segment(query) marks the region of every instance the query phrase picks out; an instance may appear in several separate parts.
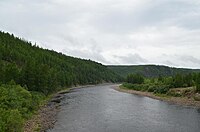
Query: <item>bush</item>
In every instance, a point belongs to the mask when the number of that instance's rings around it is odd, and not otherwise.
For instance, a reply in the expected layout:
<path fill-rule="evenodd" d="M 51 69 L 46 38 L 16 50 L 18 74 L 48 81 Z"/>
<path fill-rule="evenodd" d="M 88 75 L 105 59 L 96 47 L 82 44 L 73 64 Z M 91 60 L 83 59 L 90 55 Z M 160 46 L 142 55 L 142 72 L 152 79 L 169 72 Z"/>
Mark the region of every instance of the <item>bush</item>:
<path fill-rule="evenodd" d="M 18 110 L 17 109 L 11 110 L 0 109 L 0 131 L 3 132 L 21 132 L 23 129 L 22 130 L 23 126 L 23 120 L 22 116 Z"/>
<path fill-rule="evenodd" d="M 196 92 L 200 93 L 200 74 L 199 72 L 196 76 L 196 81 L 195 82 L 196 88 Z"/>
<path fill-rule="evenodd" d="M 149 86 L 147 91 L 150 92 L 154 92 L 156 89 L 155 85 L 150 85 L 152 86 Z"/>
<path fill-rule="evenodd" d="M 154 93 L 165 94 L 169 91 L 169 86 L 167 85 L 158 85 L 154 91 Z"/>
<path fill-rule="evenodd" d="M 142 75 L 138 74 L 129 74 L 126 79 L 128 83 L 136 84 L 140 84 L 144 83 L 144 77 Z"/>
<path fill-rule="evenodd" d="M 166 94 L 169 90 L 169 88 L 170 90 L 169 85 L 159 84 L 160 83 L 156 84 L 138 84 L 124 83 L 123 86 L 129 89 L 140 91 L 145 91 L 157 93 L 162 94 Z"/>
<path fill-rule="evenodd" d="M 137 84 L 125 83 L 124 82 L 123 86 L 129 89 L 140 91 L 141 89 L 141 85 Z"/>
<path fill-rule="evenodd" d="M 31 103 L 31 105 L 30 110 L 33 111 L 38 109 L 41 102 L 45 99 L 45 95 L 43 93 L 37 92 L 33 91 L 35 92 L 30 92 L 32 96 Z"/>
<path fill-rule="evenodd" d="M 196 85 L 196 92 L 200 93 L 200 82 L 197 82 Z"/>
<path fill-rule="evenodd" d="M 1 116 L 0 121 L 0 130 L 1 132 L 5 132 L 6 130 L 6 117 L 5 116 L 6 110 L 5 110 L 1 108 L 0 109 L 0 118 Z"/>
<path fill-rule="evenodd" d="M 150 84 L 141 84 L 141 91 L 148 91 L 148 89 L 150 86 Z"/>
<path fill-rule="evenodd" d="M 7 113 L 7 122 L 6 120 L 7 126 L 6 125 L 7 130 L 5 131 L 10 132 L 18 132 L 22 131 L 23 125 L 23 120 L 22 116 L 18 110 L 16 108 L 15 110 L 11 110 L 8 112 Z"/>
<path fill-rule="evenodd" d="M 31 93 L 24 88 L 19 85 L 9 84 L 5 85 L 5 84 L 0 86 L 0 132 L 21 132 L 22 130 L 24 120 L 29 118 L 35 110 L 37 110 L 38 107 L 41 101 L 42 100 L 43 100 L 45 96 L 36 92 Z"/>

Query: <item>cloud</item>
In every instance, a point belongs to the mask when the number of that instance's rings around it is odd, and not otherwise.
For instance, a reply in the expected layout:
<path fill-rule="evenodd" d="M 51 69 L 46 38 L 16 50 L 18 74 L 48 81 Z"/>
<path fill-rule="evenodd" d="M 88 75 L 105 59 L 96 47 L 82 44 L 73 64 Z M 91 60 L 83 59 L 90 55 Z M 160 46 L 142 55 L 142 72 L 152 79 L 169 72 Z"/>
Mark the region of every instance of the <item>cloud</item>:
<path fill-rule="evenodd" d="M 86 59 L 91 59 L 95 61 L 100 61 L 104 63 L 108 63 L 110 62 L 106 60 L 101 54 L 88 50 L 85 49 L 85 50 L 76 49 L 72 50 L 64 50 L 63 48 L 63 53 L 65 53 L 67 55 L 72 55 L 72 56 L 80 58 L 81 55 L 81 58 Z"/>
<path fill-rule="evenodd" d="M 0 0 L 0 15 L 1 19 L 0 24 L 0 29 L 6 31 L 13 33 L 18 36 L 32 41 L 45 48 L 53 49 L 66 54 L 82 58 L 91 59 L 106 64 L 164 64 L 174 66 L 196 68 L 200 68 L 200 64 L 198 60 L 200 57 L 199 51 L 200 47 L 199 43 L 200 39 L 199 35 L 200 33 L 200 4 L 199 0 L 131 0 L 68 0 L 36 0 L 32 1 L 22 0 Z"/>
<path fill-rule="evenodd" d="M 200 59 L 198 59 L 192 56 L 182 56 L 179 58 L 187 63 L 189 62 L 190 63 L 198 64 L 199 65 L 200 63 Z"/>
<path fill-rule="evenodd" d="M 162 55 L 158 58 L 163 58 L 160 60 L 162 60 L 159 64 L 165 65 L 169 65 L 175 67 L 181 67 L 190 68 L 192 67 L 188 67 L 192 65 L 194 69 L 195 68 L 199 68 L 198 67 L 200 64 L 200 59 L 194 57 L 189 55 L 187 55 L 173 54 L 169 55 L 164 54 Z"/>
<path fill-rule="evenodd" d="M 122 62 L 124 64 L 130 64 L 128 65 L 132 64 L 143 63 L 147 63 L 148 61 L 140 56 L 139 54 L 129 54 L 126 56 L 119 56 L 115 55 L 114 57 L 118 59 L 120 63 Z"/>

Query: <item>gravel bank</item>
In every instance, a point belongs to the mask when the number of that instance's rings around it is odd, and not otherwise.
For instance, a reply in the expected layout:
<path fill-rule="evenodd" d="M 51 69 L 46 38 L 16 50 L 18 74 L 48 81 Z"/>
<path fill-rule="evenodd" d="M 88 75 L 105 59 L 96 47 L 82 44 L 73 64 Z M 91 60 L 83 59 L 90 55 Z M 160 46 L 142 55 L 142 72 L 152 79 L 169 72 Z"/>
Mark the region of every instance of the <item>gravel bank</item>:
<path fill-rule="evenodd" d="M 60 108 L 60 103 L 65 96 L 66 93 L 70 92 L 70 90 L 77 88 L 84 88 L 93 86 L 95 85 L 87 85 L 83 86 L 79 86 L 70 88 L 66 90 L 63 90 L 57 93 L 49 100 L 47 104 L 43 106 L 39 109 L 37 114 L 35 115 L 29 120 L 25 123 L 24 128 L 24 132 L 44 132 L 49 129 L 52 129 L 54 126 L 57 120 L 56 118 Z"/>
<path fill-rule="evenodd" d="M 169 103 L 181 105 L 186 106 L 190 106 L 200 108 L 200 101 L 196 101 L 192 98 L 184 97 L 179 97 L 165 96 L 167 97 L 163 96 L 164 97 L 160 96 L 157 96 L 154 94 L 150 92 L 145 92 L 133 90 L 130 90 L 125 88 L 121 88 L 118 86 L 114 87 L 115 90 L 122 92 L 134 94 L 148 97 L 159 100 L 165 101 Z"/>
<path fill-rule="evenodd" d="M 63 98 L 65 96 L 61 94 L 56 94 L 48 103 L 39 109 L 38 114 L 34 115 L 32 119 L 29 120 L 25 123 L 24 132 L 31 132 L 38 131 L 43 132 L 54 127 L 54 125 L 56 122 L 56 116 L 59 111 L 59 108 L 60 104 L 59 104 Z"/>

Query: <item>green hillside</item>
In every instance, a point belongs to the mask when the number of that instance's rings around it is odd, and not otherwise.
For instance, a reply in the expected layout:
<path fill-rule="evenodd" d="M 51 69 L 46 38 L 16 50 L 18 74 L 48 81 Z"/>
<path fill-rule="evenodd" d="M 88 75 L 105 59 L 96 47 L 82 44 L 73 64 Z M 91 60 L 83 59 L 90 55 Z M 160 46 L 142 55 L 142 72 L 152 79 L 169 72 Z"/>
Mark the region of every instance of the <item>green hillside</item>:
<path fill-rule="evenodd" d="M 190 69 L 178 68 L 174 68 L 166 66 L 152 65 L 137 65 L 125 66 L 127 65 L 121 66 L 115 66 L 111 65 L 106 67 L 108 67 L 108 68 L 112 70 L 119 75 L 123 76 L 121 77 L 125 77 L 129 74 L 134 73 L 132 74 L 138 73 L 144 75 L 146 77 L 158 77 L 159 75 L 164 76 L 173 76 L 177 74 L 178 73 L 185 74 L 193 72 L 200 72 L 200 70 L 198 69 Z"/>
<path fill-rule="evenodd" d="M 40 91 L 46 93 L 53 92 L 56 88 L 80 84 L 94 84 L 104 82 L 117 82 L 120 78 L 116 74 L 101 64 L 93 61 L 81 59 L 76 58 L 64 55 L 64 54 L 49 50 L 40 48 L 35 45 L 33 45 L 29 42 L 22 40 L 7 33 L 0 32 L 0 82 L 2 83 L 6 83 L 12 80 L 19 84 L 23 86 L 27 86 L 29 90 L 34 91 Z"/>
<path fill-rule="evenodd" d="M 76 85 L 95 84 L 106 82 L 119 82 L 122 78 L 102 64 L 93 61 L 76 58 L 64 55 L 65 54 L 54 52 L 56 51 L 39 48 L 37 45 L 32 45 L 31 43 L 18 38 L 8 33 L 0 32 L 0 132 L 23 132 L 23 125 L 26 120 L 30 118 L 33 113 L 38 110 L 42 102 L 51 94 L 55 92 L 64 88 Z"/>

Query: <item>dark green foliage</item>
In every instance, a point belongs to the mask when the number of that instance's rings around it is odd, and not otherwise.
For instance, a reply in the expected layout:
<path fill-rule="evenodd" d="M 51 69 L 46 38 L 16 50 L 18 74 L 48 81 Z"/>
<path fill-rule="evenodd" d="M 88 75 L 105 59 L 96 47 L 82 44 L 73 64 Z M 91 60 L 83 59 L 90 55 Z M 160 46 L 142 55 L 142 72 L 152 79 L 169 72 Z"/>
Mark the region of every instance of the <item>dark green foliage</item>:
<path fill-rule="evenodd" d="M 185 75 L 181 74 L 176 74 L 173 78 L 172 76 L 173 82 L 172 80 L 170 86 L 176 88 L 183 87 L 189 87 L 194 86 L 194 84 L 195 78 L 193 76 L 195 76 L 196 73 L 193 73 L 193 75 L 191 73 Z"/>
<path fill-rule="evenodd" d="M 142 85 L 129 83 L 123 83 L 123 86 L 127 88 L 139 91 L 141 91 Z"/>
<path fill-rule="evenodd" d="M 160 75 L 159 74 L 158 80 L 159 82 L 163 82 L 163 77 Z"/>
<path fill-rule="evenodd" d="M 183 80 L 185 85 L 187 86 L 185 87 L 189 87 L 194 85 L 194 80 L 196 79 L 194 79 L 192 74 L 190 73 L 186 75 L 185 74 L 184 80 Z"/>
<path fill-rule="evenodd" d="M 200 93 L 200 74 L 199 72 L 196 76 L 196 91 Z"/>
<path fill-rule="evenodd" d="M 164 77 L 162 82 L 165 84 L 170 86 L 171 88 L 174 87 L 173 77 L 165 77 L 165 79 Z"/>
<path fill-rule="evenodd" d="M 135 84 L 127 83 L 123 83 L 123 86 L 129 89 L 131 89 L 139 91 L 145 91 L 152 92 L 156 93 L 163 94 L 167 93 L 169 89 L 169 86 L 168 85 L 160 84 Z"/>
<path fill-rule="evenodd" d="M 29 118 L 34 111 L 38 108 L 41 101 L 42 100 L 43 100 L 45 96 L 40 94 L 36 92 L 32 93 L 28 91 L 24 88 L 18 85 L 15 85 L 13 81 L 9 83 L 11 84 L 4 84 L 0 86 L 0 131 L 3 132 L 21 132 L 23 127 L 24 120 Z"/>
<path fill-rule="evenodd" d="M 10 80 L 14 80 L 18 84 L 22 86 L 26 85 L 29 91 L 38 91 L 43 93 L 47 95 L 48 94 L 58 90 L 58 88 L 75 85 L 80 84 L 78 85 L 91 84 L 95 84 L 103 82 L 114 82 L 121 81 L 122 78 L 106 67 L 98 63 L 94 62 L 90 60 L 85 60 L 67 56 L 57 52 L 44 49 L 40 48 L 35 45 L 33 45 L 29 42 L 22 40 L 7 33 L 0 32 L 0 82 L 5 83 L 9 82 Z"/>
<path fill-rule="evenodd" d="M 158 78 L 145 78 L 145 79 L 146 80 L 141 83 L 137 83 L 138 77 L 139 79 L 138 75 L 131 74 L 127 76 L 127 80 L 125 81 L 128 83 L 123 83 L 123 86 L 127 88 L 139 91 L 145 91 L 152 92 L 160 94 L 165 94 L 172 88 L 182 88 L 187 87 L 196 86 L 196 91 L 199 92 L 200 92 L 200 73 L 192 73 L 194 74 L 188 73 L 190 74 L 176 74 L 175 76 L 171 77 L 163 77 L 159 76 Z M 173 96 L 178 96 L 178 94 L 173 94 Z M 144 80 L 144 78 L 142 79 Z"/>
<path fill-rule="evenodd" d="M 174 87 L 179 88 L 177 87 L 182 87 L 184 83 L 183 80 L 183 76 L 180 74 L 176 74 L 174 78 Z"/>
<path fill-rule="evenodd" d="M 129 74 L 126 79 L 126 80 L 128 83 L 137 84 L 142 84 L 144 81 L 144 77 L 139 74 Z"/>
<path fill-rule="evenodd" d="M 11 110 L 6 110 L 0 109 L 0 112 L 2 112 L 0 115 L 2 117 L 2 121 L 0 118 L 1 121 L 0 122 L 2 122 L 2 124 L 0 124 L 0 131 L 3 132 L 21 132 L 23 131 L 22 127 L 23 129 L 23 119 L 21 114 L 20 113 L 17 109 Z"/>
<path fill-rule="evenodd" d="M 151 78 L 156 78 L 160 76 L 163 77 L 168 77 L 176 75 L 177 73 L 184 74 L 199 72 L 200 72 L 200 70 L 198 69 L 190 69 L 178 68 L 174 68 L 166 66 L 152 65 L 138 65 L 126 66 L 128 65 L 120 66 L 111 66 L 113 65 L 107 67 L 112 70 L 119 75 L 123 77 L 125 77 L 129 74 L 140 74 L 144 76 L 144 77 Z"/>
<path fill-rule="evenodd" d="M 155 85 L 155 90 L 152 92 L 162 94 L 166 94 L 169 90 L 170 89 L 168 85 L 157 85 L 156 87 Z"/>
<path fill-rule="evenodd" d="M 67 87 L 75 85 L 94 84 L 105 82 L 115 82 L 122 81 L 122 77 L 121 77 L 106 67 L 99 63 L 89 60 L 80 59 L 64 55 L 51 50 L 43 49 L 24 40 L 22 40 L 9 34 L 0 31 L 0 132 L 18 132 L 22 131 L 23 121 L 30 117 L 33 112 L 38 109 L 38 108 L 43 99 L 44 100 L 46 96 L 59 90 L 64 87 Z"/>

